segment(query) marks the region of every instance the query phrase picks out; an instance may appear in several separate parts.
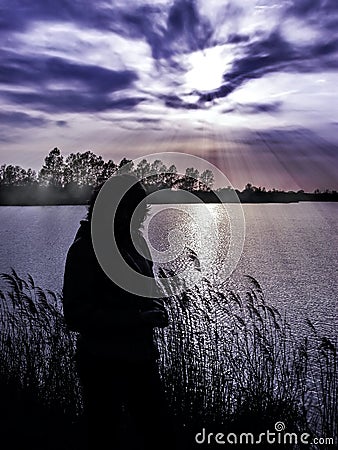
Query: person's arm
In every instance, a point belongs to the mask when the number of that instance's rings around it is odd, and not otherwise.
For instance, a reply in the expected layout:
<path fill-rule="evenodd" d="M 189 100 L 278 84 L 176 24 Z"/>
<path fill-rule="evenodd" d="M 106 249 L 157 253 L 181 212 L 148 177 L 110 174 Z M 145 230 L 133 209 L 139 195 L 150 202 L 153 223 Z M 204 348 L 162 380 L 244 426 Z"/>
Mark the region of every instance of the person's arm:
<path fill-rule="evenodd" d="M 154 327 L 164 327 L 168 326 L 169 320 L 167 311 L 164 305 L 164 301 L 160 297 L 162 293 L 159 287 L 155 282 L 155 278 L 153 268 L 153 263 L 150 251 L 147 243 L 142 234 L 137 234 L 136 238 L 138 242 L 138 246 L 142 249 L 142 254 L 134 248 L 133 252 L 127 253 L 129 259 L 135 271 L 135 266 L 140 273 L 148 277 L 152 278 L 149 289 L 150 298 L 141 298 L 140 301 L 142 311 L 141 315 L 141 319 L 144 324 Z M 151 297 L 153 294 L 156 298 Z"/>

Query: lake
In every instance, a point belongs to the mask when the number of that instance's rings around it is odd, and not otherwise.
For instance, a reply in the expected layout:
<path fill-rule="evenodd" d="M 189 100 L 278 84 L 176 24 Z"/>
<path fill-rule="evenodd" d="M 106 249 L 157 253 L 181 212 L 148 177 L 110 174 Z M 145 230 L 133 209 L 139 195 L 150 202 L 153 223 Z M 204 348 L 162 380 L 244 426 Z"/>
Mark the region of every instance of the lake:
<path fill-rule="evenodd" d="M 231 283 L 240 290 L 245 288 L 245 274 L 255 277 L 260 283 L 270 303 L 286 312 L 291 322 L 300 323 L 306 315 L 324 332 L 334 333 L 335 321 L 337 313 L 337 269 L 338 203 L 301 203 L 297 204 L 243 204 L 246 227 L 246 233 L 242 256 L 231 278 Z M 30 273 L 38 285 L 44 288 L 60 291 L 66 254 L 78 227 L 79 220 L 85 216 L 85 206 L 46 206 L 44 207 L 0 207 L 0 272 L 8 272 L 12 266 L 22 277 Z M 202 242 L 198 245 L 197 233 L 199 229 L 207 229 L 201 205 L 166 205 L 172 209 L 164 212 L 160 205 L 152 206 L 151 213 L 154 217 L 148 228 L 151 243 L 160 251 L 165 250 L 169 240 L 163 238 L 170 230 L 179 228 L 179 233 L 174 234 L 175 245 L 191 248 L 196 253 L 207 276 L 212 278 L 212 273 L 218 271 L 227 251 L 227 220 L 220 204 L 206 205 L 213 215 L 217 217 L 218 239 L 210 240 L 208 245 Z M 179 267 L 189 264 L 189 259 L 182 258 L 177 263 Z"/>

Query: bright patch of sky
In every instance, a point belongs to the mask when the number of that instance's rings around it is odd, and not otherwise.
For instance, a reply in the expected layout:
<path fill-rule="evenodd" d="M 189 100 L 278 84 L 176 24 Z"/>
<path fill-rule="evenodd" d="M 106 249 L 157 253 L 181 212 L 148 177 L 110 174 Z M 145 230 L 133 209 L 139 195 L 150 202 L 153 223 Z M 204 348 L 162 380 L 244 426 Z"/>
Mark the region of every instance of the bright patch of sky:
<path fill-rule="evenodd" d="M 141 132 L 143 144 L 147 147 L 147 132 L 151 143 L 156 134 L 162 139 L 172 135 L 179 136 L 177 147 L 190 135 L 194 142 L 207 133 L 227 133 L 244 127 L 256 131 L 294 128 L 310 130 L 337 142 L 338 98 L 336 86 L 338 66 L 338 3 L 334 0 L 286 0 L 278 2 L 263 0 L 164 0 L 151 2 L 140 0 L 107 2 L 67 1 L 60 5 L 38 0 L 29 6 L 22 0 L 6 0 L 2 12 L 0 38 L 0 96 L 5 120 L 0 125 L 3 159 L 19 161 L 24 147 L 34 148 L 34 160 L 56 145 L 72 150 L 91 146 L 107 153 L 110 142 L 119 142 L 126 148 L 132 148 L 131 142 Z"/>

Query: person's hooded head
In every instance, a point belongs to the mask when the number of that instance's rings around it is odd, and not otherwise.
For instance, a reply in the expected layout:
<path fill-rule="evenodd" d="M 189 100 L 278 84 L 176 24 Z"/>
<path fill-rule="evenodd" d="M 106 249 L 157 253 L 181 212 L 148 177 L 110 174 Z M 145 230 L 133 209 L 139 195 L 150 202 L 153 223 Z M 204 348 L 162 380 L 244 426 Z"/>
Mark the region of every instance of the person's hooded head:
<path fill-rule="evenodd" d="M 115 236 L 117 240 L 122 239 L 126 239 L 130 237 L 130 232 L 131 222 L 132 220 L 132 232 L 137 234 L 141 229 L 148 212 L 148 208 L 146 204 L 145 199 L 147 194 L 143 185 L 136 177 L 126 174 L 114 176 L 109 181 L 112 192 L 114 192 L 114 185 L 116 185 L 116 192 L 125 191 L 124 195 L 119 202 L 118 205 L 115 216 L 114 225 Z M 95 201 L 103 185 L 96 188 L 89 203 L 87 218 L 90 221 L 92 217 Z"/>

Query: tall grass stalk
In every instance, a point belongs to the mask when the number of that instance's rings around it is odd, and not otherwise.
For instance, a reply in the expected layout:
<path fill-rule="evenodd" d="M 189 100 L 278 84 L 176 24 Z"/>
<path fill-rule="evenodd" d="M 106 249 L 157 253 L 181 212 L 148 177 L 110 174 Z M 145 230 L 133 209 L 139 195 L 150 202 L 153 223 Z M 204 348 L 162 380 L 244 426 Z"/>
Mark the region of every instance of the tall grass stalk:
<path fill-rule="evenodd" d="M 8 400 L 12 403 L 16 397 L 20 403 L 28 397 L 31 404 L 40 405 L 71 417 L 76 417 L 81 409 L 81 402 L 80 389 L 74 366 L 75 335 L 68 331 L 63 318 L 61 296 L 53 292 L 46 291 L 35 285 L 33 278 L 29 274 L 27 280 L 21 279 L 13 269 L 11 274 L 2 274 L 1 278 L 6 283 L 7 289 L 0 291 L 0 388 L 2 392 L 2 398 L 7 393 L 15 397 Z"/>
<path fill-rule="evenodd" d="M 309 320 L 305 325 L 309 331 L 304 339 L 294 334 L 285 317 L 273 306 L 269 305 L 259 284 L 254 278 L 248 277 L 247 293 L 243 295 L 227 288 L 217 290 L 206 280 L 199 286 L 180 295 L 169 293 L 166 304 L 170 318 L 170 326 L 155 333 L 160 352 L 160 369 L 171 409 L 181 430 L 189 437 L 183 446 L 188 449 L 193 443 L 193 432 L 203 426 L 229 432 L 239 430 L 250 432 L 272 430 L 276 421 L 284 421 L 287 431 L 308 432 L 317 437 L 333 437 L 337 444 L 337 359 L 336 344 L 319 333 Z M 0 386 L 3 401 L 12 402 L 15 395 L 19 405 L 24 397 L 26 403 L 37 404 L 44 408 L 58 411 L 71 420 L 82 412 L 81 391 L 74 364 L 75 335 L 67 330 L 62 316 L 62 299 L 60 295 L 37 287 L 30 275 L 25 281 L 13 269 L 10 274 L 1 274 L 7 288 L 0 293 Z M 163 278 L 167 274 L 162 270 L 160 274 Z"/>
<path fill-rule="evenodd" d="M 172 409 L 188 429 L 214 425 L 215 429 L 249 432 L 263 432 L 268 429 L 273 430 L 276 422 L 283 421 L 288 432 L 310 433 L 314 437 L 332 437 L 337 444 L 337 437 L 337 345 L 328 338 L 321 335 L 309 320 L 304 322 L 305 338 L 292 330 L 285 316 L 268 303 L 258 282 L 248 275 L 246 295 L 241 295 L 225 287 L 217 291 L 206 279 L 200 288 L 188 290 L 182 295 L 172 295 L 168 297 L 167 306 L 170 317 L 170 327 L 156 332 L 161 352 L 161 371 Z M 161 277 L 167 274 L 161 270 Z"/>

